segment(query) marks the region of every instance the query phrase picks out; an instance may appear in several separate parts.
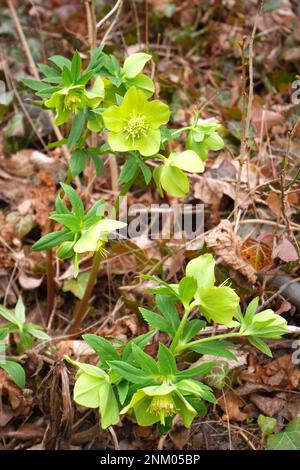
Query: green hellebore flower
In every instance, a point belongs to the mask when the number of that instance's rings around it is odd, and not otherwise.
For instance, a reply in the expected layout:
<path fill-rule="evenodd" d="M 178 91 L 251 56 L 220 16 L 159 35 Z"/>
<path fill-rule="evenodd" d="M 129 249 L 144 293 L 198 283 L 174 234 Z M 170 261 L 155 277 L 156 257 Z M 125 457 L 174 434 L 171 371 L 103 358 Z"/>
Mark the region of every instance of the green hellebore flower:
<path fill-rule="evenodd" d="M 73 247 L 75 253 L 93 252 L 98 250 L 107 242 L 109 233 L 121 228 L 124 228 L 127 224 L 123 222 L 112 219 L 103 219 L 98 222 L 90 227 L 82 229 L 80 237 Z"/>
<path fill-rule="evenodd" d="M 98 367 L 91 365 L 71 360 L 67 355 L 65 359 L 73 365 L 79 368 L 79 370 L 76 375 L 76 380 L 74 388 L 74 401 L 80 405 L 89 408 L 99 408 L 99 413 L 101 417 L 101 426 L 104 429 L 119 422 L 119 408 L 109 375 Z"/>
<path fill-rule="evenodd" d="M 178 386 L 180 383 L 169 385 L 165 383 L 157 386 L 151 386 L 145 387 L 135 392 L 129 404 L 121 410 L 120 414 L 124 414 L 133 409 L 138 424 L 142 426 L 147 426 L 159 422 L 164 425 L 167 417 L 177 414 L 182 418 L 184 425 L 188 428 L 197 414 L 197 412 L 184 397 Z"/>
<path fill-rule="evenodd" d="M 197 154 L 197 153 L 192 150 L 187 150 L 179 154 L 170 154 L 169 158 L 164 158 L 164 163 L 162 166 L 156 167 L 153 173 L 153 177 L 161 194 L 163 189 L 169 194 L 175 197 L 184 197 L 189 191 L 189 181 L 187 176 L 182 170 L 192 173 L 200 173 L 204 171 L 204 164 Z"/>
<path fill-rule="evenodd" d="M 201 312 L 209 321 L 212 320 L 218 323 L 230 326 L 231 323 L 236 310 L 239 304 L 239 297 L 231 287 L 223 285 L 215 286 L 215 276 L 214 272 L 215 266 L 215 260 L 211 254 L 204 254 L 192 260 L 187 264 L 186 271 L 187 276 L 196 279 L 198 287 L 195 296 L 196 300 L 201 309 Z"/>
<path fill-rule="evenodd" d="M 126 93 L 120 106 L 110 106 L 102 115 L 106 128 L 110 131 L 108 137 L 108 142 L 112 150 L 121 152 L 137 150 L 144 156 L 150 156 L 155 154 L 159 151 L 161 139 L 160 131 L 159 127 L 168 122 L 170 115 L 169 107 L 165 104 L 158 100 L 148 102 L 143 92 L 135 87 L 131 87 Z"/>
<path fill-rule="evenodd" d="M 211 118 L 206 120 L 198 119 L 197 121 L 189 133 L 186 142 L 186 148 L 193 150 L 200 156 L 202 160 L 206 160 L 209 150 L 217 151 L 224 147 L 224 142 L 222 138 L 217 132 L 221 126 L 217 120 Z"/>
<path fill-rule="evenodd" d="M 97 77 L 91 90 L 86 90 L 84 85 L 74 85 L 63 88 L 52 95 L 50 99 L 45 102 L 45 106 L 48 108 L 54 108 L 56 111 L 55 124 L 60 125 L 66 122 L 72 114 L 76 114 L 81 108 L 88 107 L 92 109 L 96 108 L 104 98 L 104 85 L 101 77 Z"/>

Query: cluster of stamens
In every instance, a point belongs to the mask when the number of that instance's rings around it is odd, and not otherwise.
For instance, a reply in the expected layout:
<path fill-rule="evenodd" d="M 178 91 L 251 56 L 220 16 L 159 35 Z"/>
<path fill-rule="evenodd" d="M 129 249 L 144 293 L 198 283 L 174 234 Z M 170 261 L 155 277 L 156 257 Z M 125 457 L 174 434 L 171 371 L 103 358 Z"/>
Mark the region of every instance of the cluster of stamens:
<path fill-rule="evenodd" d="M 64 100 L 64 104 L 65 108 L 75 114 L 78 110 L 81 104 L 81 97 L 75 94 L 70 94 L 72 95 L 67 95 Z"/>
<path fill-rule="evenodd" d="M 148 411 L 153 414 L 160 417 L 161 422 L 164 423 L 165 417 L 171 416 L 175 414 L 176 410 L 176 407 L 174 402 L 171 396 L 165 395 L 161 395 L 163 396 L 154 396 L 149 406 Z"/>
<path fill-rule="evenodd" d="M 135 116 L 131 114 L 130 117 L 127 122 L 123 129 L 127 134 L 127 139 L 131 138 L 133 142 L 137 139 L 140 139 L 143 134 L 148 130 L 149 126 L 147 122 L 145 117 L 141 114 L 135 115 Z"/>

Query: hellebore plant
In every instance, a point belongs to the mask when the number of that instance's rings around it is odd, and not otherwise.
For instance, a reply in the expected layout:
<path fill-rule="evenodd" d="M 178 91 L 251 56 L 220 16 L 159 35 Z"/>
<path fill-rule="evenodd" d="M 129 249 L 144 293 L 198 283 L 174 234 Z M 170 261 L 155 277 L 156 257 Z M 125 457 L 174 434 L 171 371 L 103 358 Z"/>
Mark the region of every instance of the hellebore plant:
<path fill-rule="evenodd" d="M 267 355 L 272 355 L 265 341 L 269 339 L 277 339 L 287 332 L 286 321 L 270 310 L 257 313 L 258 299 L 252 300 L 243 316 L 239 307 L 239 297 L 229 285 L 216 285 L 214 270 L 215 262 L 209 253 L 194 259 L 187 264 L 185 277 L 177 284 L 169 284 L 156 277 L 142 276 L 159 284 L 151 290 L 155 297 L 155 311 L 140 307 L 141 315 L 152 329 L 147 334 L 138 337 L 126 344 L 116 340 L 111 342 L 90 333 L 82 337 L 98 356 L 99 361 L 97 366 L 79 363 L 65 358 L 79 369 L 74 389 L 74 400 L 85 407 L 98 408 L 103 428 L 119 423 L 123 415 L 131 414 L 140 426 L 147 426 L 157 423 L 161 433 L 167 432 L 171 427 L 174 416 L 179 415 L 187 428 L 198 415 L 204 415 L 206 411 L 205 403 L 215 403 L 216 399 L 210 387 L 204 383 L 205 377 L 215 366 L 216 361 L 208 361 L 189 366 L 187 352 L 192 351 L 199 357 L 205 354 L 234 360 L 233 345 L 227 338 L 243 337 L 248 338 L 249 342 Z M 169 348 L 159 342 L 157 361 L 143 350 L 158 331 L 168 335 L 170 342 Z M 206 327 L 206 321 L 213 321 L 228 326 L 228 332 L 219 335 L 200 338 L 196 336 Z"/>
<path fill-rule="evenodd" d="M 33 245 L 33 251 L 47 250 L 48 284 L 49 289 L 48 306 L 53 306 L 52 254 L 52 248 L 57 247 L 57 257 L 62 260 L 73 259 L 75 278 L 80 271 L 81 254 L 93 254 L 93 263 L 84 294 L 75 309 L 71 333 L 78 333 L 89 302 L 109 233 L 123 227 L 124 223 L 104 217 L 104 201 L 100 199 L 88 211 L 71 183 L 74 177 L 80 178 L 90 158 L 98 176 L 103 169 L 102 155 L 109 153 L 123 158 L 124 162 L 118 182 L 121 191 L 113 209 L 118 213 L 120 200 L 142 175 L 146 187 L 153 181 L 161 195 L 165 192 L 174 197 L 185 197 L 189 191 L 189 180 L 186 173 L 200 173 L 204 171 L 204 163 L 209 151 L 223 149 L 224 143 L 219 134 L 220 124 L 214 119 L 200 120 L 198 114 L 188 126 L 176 130 L 166 127 L 171 115 L 168 105 L 159 100 L 150 100 L 155 91 L 153 81 L 143 73 L 143 68 L 151 58 L 150 54 L 138 53 L 127 57 L 122 67 L 114 56 L 105 54 L 101 48 L 91 50 L 90 59 L 84 70 L 78 51 L 71 60 L 61 56 L 54 56 L 49 59 L 52 64 L 39 66 L 45 77 L 41 80 L 23 79 L 25 83 L 42 99 L 36 103 L 44 108 L 56 110 L 56 124 L 70 123 L 68 137 L 50 146 L 66 144 L 71 154 L 70 167 L 56 199 L 54 212 L 50 215 L 52 230 Z M 206 354 L 235 360 L 232 350 L 234 344 L 226 340 L 231 337 L 246 337 L 253 346 L 270 355 L 266 340 L 280 338 L 286 331 L 286 321 L 269 310 L 256 314 L 258 300 L 252 300 L 244 316 L 239 308 L 239 298 L 228 282 L 216 285 L 214 258 L 209 253 L 189 261 L 186 267 L 186 274 L 178 284 L 170 284 L 155 276 L 142 276 L 158 284 L 151 291 L 155 296 L 155 310 L 140 308 L 141 315 L 150 328 L 149 332 L 125 343 L 116 339 L 110 341 L 90 333 L 82 336 L 98 357 L 97 365 L 86 364 L 65 358 L 78 369 L 74 391 L 74 400 L 81 406 L 99 409 L 102 428 L 119 423 L 122 416 L 130 414 L 141 426 L 157 424 L 161 433 L 169 431 L 174 415 L 179 415 L 187 428 L 198 415 L 205 415 L 205 403 L 215 403 L 215 398 L 209 386 L 204 383 L 206 374 L 214 367 L 215 361 L 202 362 L 194 366 L 189 362 Z M 199 332 L 205 328 L 208 321 L 227 326 L 228 332 L 219 335 L 199 338 Z M 168 336 L 168 347 L 160 342 L 156 358 L 144 351 L 158 331 Z M 184 152 L 177 140 L 184 132 L 186 136 Z M 97 134 L 101 135 L 102 145 L 97 148 Z M 64 198 L 68 199 L 71 207 L 65 205 Z M 56 230 L 55 224 L 62 227 Z"/>
<path fill-rule="evenodd" d="M 86 213 L 79 197 L 70 184 L 73 178 L 81 176 L 89 160 L 93 163 L 97 175 L 101 174 L 103 167 L 102 155 L 108 153 L 124 156 L 125 160 L 118 182 L 122 186 L 114 208 L 117 214 L 121 196 L 125 195 L 141 174 L 148 186 L 153 181 L 161 194 L 165 192 L 176 197 L 185 197 L 189 191 L 189 181 L 186 173 L 199 173 L 204 171 L 204 166 L 198 154 L 193 150 L 168 154 L 166 149 L 186 129 L 199 137 L 198 120 L 186 128 L 172 131 L 166 127 L 170 117 L 170 111 L 168 105 L 158 100 L 149 100 L 155 91 L 153 81 L 146 75 L 142 73 L 144 67 L 151 58 L 149 54 L 140 52 L 127 57 L 122 67 L 113 55 L 106 55 L 101 48 L 91 50 L 89 62 L 84 69 L 80 55 L 77 50 L 71 60 L 59 55 L 50 57 L 51 66 L 42 64 L 39 68 L 45 77 L 40 81 L 27 78 L 23 80 L 42 100 L 35 103 L 45 108 L 55 110 L 56 114 L 55 120 L 56 124 L 72 123 L 67 138 L 53 143 L 51 147 L 66 144 L 71 154 L 70 166 L 56 202 L 55 210 L 51 216 L 51 232 L 35 243 L 33 250 L 47 250 L 48 294 L 48 315 L 52 311 L 54 295 L 52 248 L 58 246 L 57 255 L 60 259 L 72 258 L 74 262 L 74 276 L 78 274 L 81 253 L 94 253 L 93 265 L 85 293 L 76 312 L 72 332 L 78 330 L 82 318 L 87 309 L 90 297 L 109 232 L 122 227 L 121 223 L 103 220 L 103 203 L 99 201 Z M 100 148 L 89 145 L 91 132 L 101 135 L 106 141 Z M 215 123 L 205 127 L 205 143 L 210 134 L 212 139 L 216 139 L 218 124 Z M 63 201 L 64 195 L 70 200 L 72 208 L 68 209 Z M 64 227 L 58 231 L 53 231 L 55 221 Z M 150 162 L 150 156 L 156 163 Z"/>

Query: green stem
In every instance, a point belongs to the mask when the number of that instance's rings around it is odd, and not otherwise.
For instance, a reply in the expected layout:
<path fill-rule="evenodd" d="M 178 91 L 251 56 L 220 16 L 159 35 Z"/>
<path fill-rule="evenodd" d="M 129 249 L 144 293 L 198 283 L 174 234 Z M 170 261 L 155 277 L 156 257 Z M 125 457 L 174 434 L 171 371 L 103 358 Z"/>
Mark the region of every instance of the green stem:
<path fill-rule="evenodd" d="M 47 324 L 51 315 L 54 305 L 55 290 L 54 279 L 53 256 L 53 250 L 49 249 L 46 253 L 46 270 L 47 276 L 46 274 L 47 282 L 47 316 L 46 320 Z M 69 185 L 72 180 L 72 174 L 70 168 L 66 174 L 65 183 Z M 49 229 L 49 233 L 54 231 L 55 222 L 52 220 L 50 220 Z M 60 197 L 63 198 L 64 194 L 63 187 L 59 191 Z"/>
<path fill-rule="evenodd" d="M 74 314 L 74 318 L 72 326 L 69 334 L 74 334 L 78 332 L 80 328 L 82 320 L 87 310 L 92 291 L 96 281 L 99 268 L 102 256 L 101 249 L 95 253 L 93 260 L 92 268 L 89 277 L 88 282 L 86 286 L 84 294 L 81 300 L 77 305 Z M 127 183 L 122 188 L 118 197 L 115 202 L 114 207 L 117 216 L 118 215 L 121 202 L 123 198 L 127 193 L 134 182 L 134 178 Z"/>
<path fill-rule="evenodd" d="M 175 351 L 179 341 L 180 341 L 181 336 L 184 329 L 190 313 L 192 309 L 191 307 L 185 309 L 185 312 L 182 318 L 178 328 L 172 342 L 170 346 L 170 351 L 173 352 Z"/>
<path fill-rule="evenodd" d="M 190 348 L 196 346 L 199 344 L 205 343 L 221 339 L 240 337 L 244 336 L 244 334 L 240 332 L 228 332 L 230 333 L 225 333 L 220 335 L 207 337 L 202 339 L 196 340 L 180 346 L 178 349 L 178 353 L 188 349 L 192 349 Z"/>
<path fill-rule="evenodd" d="M 72 334 L 77 333 L 80 327 L 82 319 L 87 309 L 89 301 L 97 276 L 102 255 L 101 251 L 99 249 L 95 254 L 93 260 L 92 268 L 89 277 L 87 285 L 85 290 L 84 295 L 79 303 L 78 303 L 74 313 L 74 320 L 70 332 Z"/>

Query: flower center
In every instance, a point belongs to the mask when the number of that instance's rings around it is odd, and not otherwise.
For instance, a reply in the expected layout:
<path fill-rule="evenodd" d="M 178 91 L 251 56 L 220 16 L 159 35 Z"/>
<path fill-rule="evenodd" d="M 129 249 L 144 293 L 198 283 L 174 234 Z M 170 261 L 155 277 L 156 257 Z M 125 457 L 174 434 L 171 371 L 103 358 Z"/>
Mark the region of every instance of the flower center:
<path fill-rule="evenodd" d="M 81 105 L 81 97 L 75 94 L 69 94 L 65 97 L 64 102 L 64 104 L 65 108 L 75 114 L 77 112 Z"/>
<path fill-rule="evenodd" d="M 160 396 L 154 396 L 152 400 L 148 409 L 149 412 L 157 416 L 160 416 L 160 420 L 162 424 L 165 424 L 165 417 L 171 416 L 175 414 L 176 410 L 176 407 L 174 402 L 171 396 L 167 395 L 164 395 Z"/>
<path fill-rule="evenodd" d="M 137 139 L 141 139 L 142 135 L 146 133 L 149 127 L 145 117 L 141 114 L 140 114 L 136 116 L 131 115 L 129 120 L 127 122 L 126 127 L 125 125 L 123 129 L 127 134 L 127 139 L 131 138 L 133 142 Z"/>

